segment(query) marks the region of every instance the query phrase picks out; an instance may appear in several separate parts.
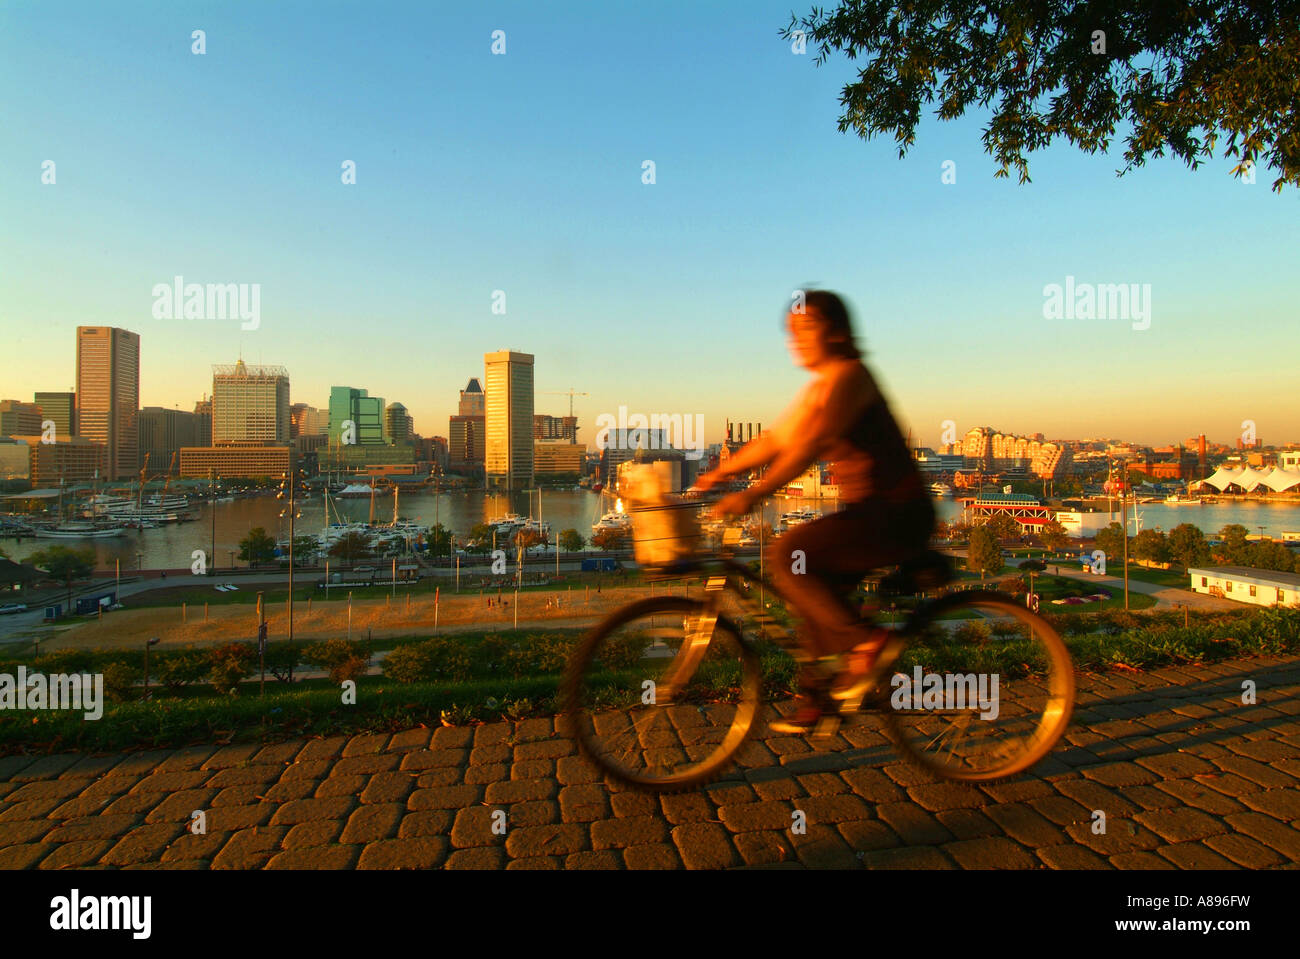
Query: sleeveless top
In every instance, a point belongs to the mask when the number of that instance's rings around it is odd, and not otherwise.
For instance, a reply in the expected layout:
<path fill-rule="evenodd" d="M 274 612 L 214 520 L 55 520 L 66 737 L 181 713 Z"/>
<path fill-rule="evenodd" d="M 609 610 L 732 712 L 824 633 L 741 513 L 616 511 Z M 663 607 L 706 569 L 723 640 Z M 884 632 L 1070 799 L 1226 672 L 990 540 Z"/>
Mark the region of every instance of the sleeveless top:
<path fill-rule="evenodd" d="M 864 410 L 841 441 L 840 451 L 846 443 L 852 450 L 847 453 L 840 452 L 833 464 L 842 503 L 855 504 L 869 500 L 902 503 L 928 497 L 919 471 L 908 449 L 907 444 L 883 396 L 878 393 L 877 400 Z"/>

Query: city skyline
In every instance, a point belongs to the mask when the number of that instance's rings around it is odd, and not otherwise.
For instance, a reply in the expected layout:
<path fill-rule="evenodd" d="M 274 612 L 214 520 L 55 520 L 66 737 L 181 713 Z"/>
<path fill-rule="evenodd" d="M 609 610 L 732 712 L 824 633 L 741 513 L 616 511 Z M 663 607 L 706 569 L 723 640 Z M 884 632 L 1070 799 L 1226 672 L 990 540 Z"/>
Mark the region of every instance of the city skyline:
<path fill-rule="evenodd" d="M 1154 448 L 1170 447 L 1187 443 L 1189 438 L 1204 431 L 1208 444 L 1250 449 L 1254 443 L 1241 443 L 1242 428 L 1221 439 L 1191 423 L 1181 436 L 1175 435 L 1147 439 L 1119 434 L 1079 435 L 1054 435 L 1033 425 L 1033 414 L 1019 413 L 1000 417 L 991 422 L 965 424 L 955 421 L 938 423 L 929 436 L 916 432 L 904 415 L 898 417 L 905 430 L 913 429 L 913 446 L 940 450 L 948 445 L 943 436 L 956 432 L 958 446 L 962 444 L 960 438 L 973 429 L 990 428 L 1004 434 L 1031 437 L 1040 433 L 1045 442 L 1061 442 L 1083 444 L 1105 441 Z M 144 401 L 144 384 L 149 367 L 140 359 L 137 373 L 140 385 L 137 411 L 149 408 L 190 412 L 200 403 L 211 402 L 219 379 L 238 369 L 273 371 L 273 377 L 285 377 L 281 389 L 287 393 L 278 399 L 283 407 L 283 429 L 276 427 L 277 441 L 288 442 L 288 406 L 305 406 L 315 410 L 328 421 L 331 402 L 337 402 L 336 395 L 341 389 L 364 396 L 368 391 L 385 389 L 382 385 L 362 388 L 334 385 L 329 387 L 324 404 L 304 399 L 292 387 L 292 371 L 282 364 L 271 366 L 259 364 L 247 365 L 242 356 L 233 364 L 208 364 L 211 391 L 203 390 L 199 399 L 187 402 L 179 400 L 171 406 Z M 381 405 L 368 416 L 378 433 L 386 434 L 384 424 L 390 408 L 400 405 L 406 415 L 414 421 L 416 434 L 427 437 L 438 436 L 450 440 L 449 426 L 463 405 L 463 396 L 452 405 L 453 411 L 431 427 L 411 413 L 411 404 L 395 399 L 390 402 L 372 392 L 370 398 Z M 717 424 L 710 424 L 706 417 L 705 444 L 715 446 L 726 440 L 727 422 L 736 425 L 769 423 L 777 417 L 775 413 L 768 418 L 726 416 Z M 1300 438 L 1289 438 L 1281 432 L 1272 438 L 1260 435 L 1257 423 L 1248 420 L 1260 446 L 1281 448 L 1300 446 Z M 590 451 L 597 451 L 601 448 L 595 441 L 598 432 L 595 422 L 587 423 L 578 415 L 578 444 Z M 130 329 L 109 327 L 129 334 L 136 333 L 134 344 L 136 358 L 145 356 L 145 338 Z M 1007 425 L 1009 420 L 1025 418 L 1031 425 L 1018 429 Z M 22 395 L 3 395 L 0 401 L 34 402 L 23 399 Z M 65 396 L 61 391 L 33 390 L 29 395 L 35 396 L 43 392 L 48 396 Z M 563 414 L 544 413 L 537 409 L 537 414 L 561 420 Z M 535 405 L 537 396 L 551 391 L 537 390 L 534 384 L 533 396 Z M 478 383 L 480 376 L 468 376 L 468 383 Z M 613 416 L 610 412 L 602 410 L 596 416 Z M 567 409 L 564 400 L 558 400 L 555 405 Z M 105 328 L 78 327 L 79 331 Z M 79 412 L 81 402 L 78 398 L 74 402 Z M 491 352 L 511 353 L 520 351 L 502 350 Z M 658 414 L 646 411 L 646 417 Z M 60 419 L 66 414 L 55 412 Z M 76 390 L 68 391 L 76 398 Z M 582 405 L 575 402 L 575 411 Z M 4 386 L 12 382 L 6 378 Z M 241 439 L 252 438 L 240 435 Z"/>
<path fill-rule="evenodd" d="M 70 3 L 80 28 L 70 35 L 31 6 L 0 10 L 0 78 L 16 89 L 53 61 L 77 63 L 12 104 L 0 169 L 6 183 L 0 323 L 6 346 L 0 393 L 19 399 L 74 383 L 64 350 L 79 325 L 119 326 L 142 336 L 140 405 L 190 409 L 213 362 L 283 363 L 295 376 L 294 400 L 322 407 L 333 384 L 358 383 L 403 403 L 424 435 L 443 435 L 460 387 L 489 349 L 516 348 L 539 357 L 538 395 L 575 388 L 581 441 L 590 445 L 598 415 L 628 409 L 704 416 L 707 443 L 719 442 L 728 417 L 771 423 L 806 377 L 787 357 L 779 321 L 795 290 L 814 284 L 843 292 L 855 308 L 859 338 L 899 420 L 922 444 L 935 446 L 943 421 L 1062 438 L 1103 434 L 1156 446 L 1196 432 L 1228 444 L 1248 419 L 1268 442 L 1300 441 L 1286 356 L 1300 284 L 1286 251 L 1300 244 L 1292 194 L 1232 179 L 1228 159 L 1191 169 L 1159 158 L 1117 180 L 1118 149 L 1089 156 L 1060 145 L 1035 153 L 1032 184 L 994 180 L 976 116 L 944 124 L 926 115 L 906 161 L 890 142 L 863 142 L 834 128 L 846 63 L 817 68 L 778 38 L 788 5 L 735 3 L 593 13 L 505 4 L 445 32 L 435 12 L 410 4 L 385 5 L 359 21 L 300 16 L 292 6 L 205 11 L 206 52 L 191 52 L 194 13 L 155 7 L 120 10 Z M 185 319 L 179 303 L 159 311 L 154 289 L 184 283 L 241 285 L 259 318 Z M 194 130 L 222 130 L 239 115 L 241 135 L 204 137 L 204 148 L 156 135 L 158 115 L 185 117 Z M 1132 286 L 1132 319 L 1110 315 L 1106 292 Z M 507 53 L 493 56 L 491 31 L 506 30 Z M 538 412 L 568 412 L 561 397 Z M 701 103 L 727 101 L 725 117 Z M 117 69 L 124 49 L 136 68 Z"/>

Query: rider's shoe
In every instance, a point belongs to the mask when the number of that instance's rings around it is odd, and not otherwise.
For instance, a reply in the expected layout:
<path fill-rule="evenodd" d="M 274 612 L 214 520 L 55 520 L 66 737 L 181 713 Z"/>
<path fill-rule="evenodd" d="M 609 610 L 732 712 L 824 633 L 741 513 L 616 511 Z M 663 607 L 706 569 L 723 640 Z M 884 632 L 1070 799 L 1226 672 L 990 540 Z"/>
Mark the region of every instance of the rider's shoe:
<path fill-rule="evenodd" d="M 806 734 L 814 732 L 823 713 L 816 696 L 801 692 L 796 698 L 798 706 L 794 715 L 772 721 L 769 725 L 769 729 L 774 733 Z"/>
<path fill-rule="evenodd" d="M 860 699 L 885 676 L 901 654 L 905 644 L 897 632 L 879 627 L 871 627 L 870 638 L 854 647 L 846 656 L 846 664 L 832 686 L 830 692 L 831 697 L 838 701 Z"/>

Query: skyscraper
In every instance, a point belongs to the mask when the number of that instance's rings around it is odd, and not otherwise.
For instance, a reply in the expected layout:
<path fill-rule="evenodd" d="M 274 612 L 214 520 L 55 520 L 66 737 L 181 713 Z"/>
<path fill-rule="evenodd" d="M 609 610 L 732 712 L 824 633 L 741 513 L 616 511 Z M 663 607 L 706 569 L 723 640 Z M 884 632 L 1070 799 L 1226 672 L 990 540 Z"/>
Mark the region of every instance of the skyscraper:
<path fill-rule="evenodd" d="M 396 444 L 411 438 L 414 433 L 413 419 L 403 404 L 395 402 L 386 406 L 384 412 L 385 431 L 390 441 Z"/>
<path fill-rule="evenodd" d="M 34 402 L 41 407 L 43 418 L 55 422 L 56 436 L 65 437 L 77 435 L 75 392 L 36 392 L 34 396 Z"/>
<path fill-rule="evenodd" d="M 76 390 L 78 406 L 77 435 L 105 446 L 105 474 L 107 479 L 120 479 L 132 476 L 137 468 L 138 447 L 137 420 L 139 404 L 140 335 L 123 329 L 108 327 L 77 327 L 77 381 Z"/>
<path fill-rule="evenodd" d="M 478 378 L 471 378 L 465 389 L 460 391 L 458 414 L 449 418 L 448 469 L 454 472 L 475 476 L 481 475 L 485 460 L 485 397 Z"/>
<path fill-rule="evenodd" d="M 369 397 L 367 390 L 341 386 L 331 388 L 329 407 L 329 441 L 330 446 L 345 445 L 384 445 L 387 441 L 383 412 L 385 404 L 383 397 Z"/>
<path fill-rule="evenodd" d="M 485 467 L 488 484 L 514 490 L 531 486 L 534 478 L 533 435 L 534 395 L 534 355 L 506 350 L 485 354 L 486 413 L 486 438 Z"/>
<path fill-rule="evenodd" d="M 289 378 L 286 368 L 278 366 L 247 366 L 241 359 L 234 365 L 213 366 L 212 433 L 213 446 L 225 443 L 255 441 L 285 444 L 290 442 L 289 397 Z"/>

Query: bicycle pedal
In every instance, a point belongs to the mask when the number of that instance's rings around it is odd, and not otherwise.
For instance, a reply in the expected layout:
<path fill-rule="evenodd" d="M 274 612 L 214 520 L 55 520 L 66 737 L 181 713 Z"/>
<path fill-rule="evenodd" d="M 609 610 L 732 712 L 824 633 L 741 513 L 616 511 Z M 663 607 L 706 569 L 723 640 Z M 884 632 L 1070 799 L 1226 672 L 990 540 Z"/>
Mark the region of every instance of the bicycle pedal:
<path fill-rule="evenodd" d="M 813 738 L 820 739 L 830 738 L 836 734 L 841 722 L 838 716 L 830 715 L 824 715 L 818 721 L 812 734 Z"/>

